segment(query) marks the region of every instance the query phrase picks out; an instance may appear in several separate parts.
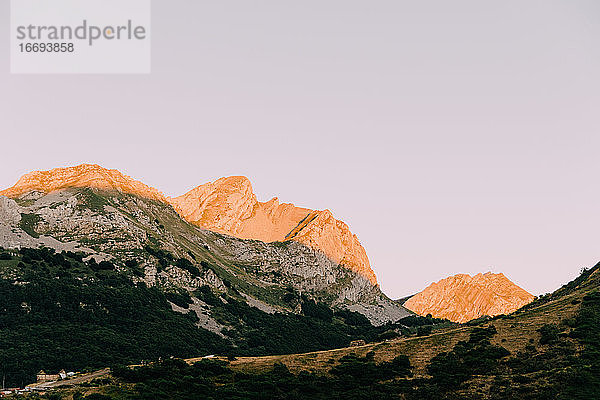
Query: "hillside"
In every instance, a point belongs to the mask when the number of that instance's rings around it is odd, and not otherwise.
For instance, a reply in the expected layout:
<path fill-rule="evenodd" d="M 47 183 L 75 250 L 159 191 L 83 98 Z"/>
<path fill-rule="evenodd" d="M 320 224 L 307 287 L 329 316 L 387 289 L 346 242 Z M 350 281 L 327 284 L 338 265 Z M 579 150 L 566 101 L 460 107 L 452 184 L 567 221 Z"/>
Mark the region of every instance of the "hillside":
<path fill-rule="evenodd" d="M 168 398 L 191 398 L 197 396 L 209 399 L 311 398 L 398 399 L 414 400 L 431 399 L 554 399 L 565 400 L 598 398 L 600 394 L 600 357 L 600 324 L 600 263 L 562 288 L 533 302 L 512 314 L 457 327 L 443 328 L 428 336 L 407 338 L 355 347 L 292 355 L 240 358 L 228 362 L 227 358 L 178 360 L 170 360 L 146 367 L 116 368 L 103 382 L 59 392 L 67 396 L 73 393 L 103 393 L 107 399 L 141 398 L 151 395 Z"/>
<path fill-rule="evenodd" d="M 430 314 L 435 317 L 448 319 L 455 322 L 466 322 L 485 315 L 492 316 L 510 313 L 533 301 L 534 296 L 517 286 L 501 273 L 495 274 L 489 273 L 479 274 L 472 277 L 466 274 L 460 274 L 443 279 L 430 285 L 424 290 L 408 299 L 403 305 L 412 311 L 420 315 Z"/>

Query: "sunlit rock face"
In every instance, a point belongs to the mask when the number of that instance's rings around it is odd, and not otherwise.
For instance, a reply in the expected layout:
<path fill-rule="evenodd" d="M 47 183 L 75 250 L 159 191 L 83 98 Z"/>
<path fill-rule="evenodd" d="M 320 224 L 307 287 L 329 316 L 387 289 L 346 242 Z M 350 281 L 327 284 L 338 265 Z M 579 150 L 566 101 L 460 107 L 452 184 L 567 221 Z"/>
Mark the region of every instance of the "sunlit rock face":
<path fill-rule="evenodd" d="M 169 200 L 180 215 L 190 222 L 207 229 L 241 238 L 260 240 L 265 242 L 286 241 L 295 241 L 321 251 L 335 262 L 364 276 L 373 284 L 377 284 L 375 275 L 371 268 L 366 252 L 356 237 L 345 223 L 334 218 L 330 210 L 318 211 L 294 206 L 293 204 L 280 204 L 278 199 L 274 198 L 267 202 L 259 202 L 254 194 L 251 183 L 246 177 L 237 176 L 223 178 L 200 186 L 181 196 Z"/>
<path fill-rule="evenodd" d="M 161 201 L 166 201 L 165 197 L 159 191 L 129 177 L 116 170 L 108 170 L 97 165 L 87 164 L 83 164 L 75 167 L 58 168 L 48 171 L 37 171 L 29 173 L 21 177 L 17 183 L 12 187 L 0 192 L 0 195 L 13 198 L 26 193 L 38 191 L 44 193 L 49 193 L 58 190 L 68 188 L 82 188 L 86 187 L 107 190 L 115 190 L 120 192 L 132 194 L 151 199 Z"/>
<path fill-rule="evenodd" d="M 189 222 L 206 229 L 240 238 L 272 242 L 295 241 L 322 252 L 333 261 L 367 278 L 374 286 L 378 283 L 371 267 L 365 250 L 346 224 L 334 218 L 329 210 L 317 211 L 288 204 L 280 204 L 278 199 L 274 198 L 267 202 L 259 202 L 254 194 L 251 183 L 247 178 L 239 176 L 227 177 L 202 185 L 179 197 L 167 198 L 160 192 L 115 170 L 108 170 L 97 165 L 84 164 L 74 167 L 59 168 L 48 171 L 37 171 L 25 175 L 12 187 L 1 192 L 0 195 L 12 198 L 35 192 L 48 193 L 67 188 L 92 188 L 127 193 L 162 202 L 171 204 L 180 215 Z"/>
<path fill-rule="evenodd" d="M 492 316 L 510 313 L 533 301 L 534 296 L 513 283 L 501 273 L 495 274 L 489 273 L 479 274 L 472 277 L 466 274 L 459 274 L 439 281 L 430 285 L 426 289 L 409 299 L 403 306 L 420 315 L 432 314 L 435 318 L 445 318 L 455 322 L 465 322 L 485 315 Z"/>

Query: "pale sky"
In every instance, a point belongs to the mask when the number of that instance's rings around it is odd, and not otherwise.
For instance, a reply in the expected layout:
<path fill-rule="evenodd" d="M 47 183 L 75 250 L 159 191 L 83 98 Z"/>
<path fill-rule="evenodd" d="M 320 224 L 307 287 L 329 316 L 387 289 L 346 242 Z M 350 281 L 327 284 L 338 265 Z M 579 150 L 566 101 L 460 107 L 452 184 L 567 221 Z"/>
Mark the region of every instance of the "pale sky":
<path fill-rule="evenodd" d="M 551 291 L 577 275 L 581 267 L 600 262 L 600 188 L 600 1 L 585 1 L 365 1 L 223 1 L 173 0 L 153 2 L 152 75 L 9 75 L 9 1 L 0 1 L 0 163 L 0 187 L 9 187 L 25 172 L 88 162 L 116 168 L 172 196 L 225 175 L 247 175 L 260 201 L 277 195 L 281 201 L 316 209 L 330 208 L 336 217 L 348 223 L 366 249 L 383 291 L 393 298 L 414 294 L 432 282 L 456 273 L 501 272 L 534 295 Z"/>

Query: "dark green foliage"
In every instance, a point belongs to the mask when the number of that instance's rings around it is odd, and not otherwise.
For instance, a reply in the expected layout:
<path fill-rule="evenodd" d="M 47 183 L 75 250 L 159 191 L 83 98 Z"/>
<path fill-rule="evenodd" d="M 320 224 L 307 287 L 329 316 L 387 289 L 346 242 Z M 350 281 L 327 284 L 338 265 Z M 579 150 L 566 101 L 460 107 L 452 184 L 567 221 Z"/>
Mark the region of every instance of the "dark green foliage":
<path fill-rule="evenodd" d="M 180 307 L 187 309 L 193 302 L 191 298 L 189 293 L 185 290 L 174 291 L 166 292 L 165 295 L 168 300 Z"/>
<path fill-rule="evenodd" d="M 200 276 L 200 270 L 188 260 L 184 258 L 181 258 L 176 261 L 176 266 L 185 270 L 189 271 L 192 275 L 193 276 Z"/>
<path fill-rule="evenodd" d="M 29 235 L 35 238 L 39 238 L 39 234 L 35 230 L 36 225 L 42 220 L 37 214 L 21 214 L 21 221 L 20 219 L 19 227 Z"/>
<path fill-rule="evenodd" d="M 500 346 L 495 346 L 490 343 L 490 338 L 497 333 L 494 326 L 490 326 L 486 328 L 473 328 L 468 342 L 462 341 L 457 343 L 454 347 L 452 351 L 441 353 L 434 357 L 428 366 L 428 371 L 432 378 L 432 383 L 444 391 L 453 390 L 473 375 L 488 375 L 496 372 L 499 364 L 499 360 L 511 354 L 507 350 Z"/>
<path fill-rule="evenodd" d="M 170 266 L 174 258 L 172 254 L 166 251 L 148 245 L 143 248 L 146 252 L 158 259 L 159 264 L 158 271 L 163 270 Z"/>
<path fill-rule="evenodd" d="M 558 340 L 558 336 L 560 332 L 557 326 L 553 324 L 547 324 L 542 326 L 539 330 L 541 336 L 540 340 L 540 344 L 547 344 L 556 342 Z"/>
<path fill-rule="evenodd" d="M 431 325 L 427 325 L 425 326 L 419 326 L 417 329 L 417 336 L 426 336 L 431 334 L 432 332 L 432 327 Z"/>
<path fill-rule="evenodd" d="M 114 376 L 126 382 L 135 384 L 134 388 L 129 390 L 129 398 L 157 399 L 161 398 L 184 399 L 339 399 L 388 399 L 399 398 L 401 392 L 411 392 L 411 385 L 401 378 L 410 376 L 410 366 L 406 357 L 400 356 L 390 362 L 376 364 L 371 355 L 364 358 L 349 356 L 340 360 L 340 364 L 332 369 L 330 377 L 303 372 L 298 375 L 292 374 L 284 364 L 275 364 L 270 371 L 260 374 L 237 373 L 229 369 L 226 362 L 215 360 L 206 360 L 190 365 L 180 360 L 167 360 L 151 366 L 137 368 L 133 370 L 125 367 L 115 367 L 112 371 Z"/>
<path fill-rule="evenodd" d="M 130 271 L 136 276 L 140 277 L 144 277 L 145 273 L 143 269 L 139 264 L 137 260 L 134 260 L 130 259 L 125 261 L 125 267 Z"/>
<path fill-rule="evenodd" d="M 344 322 L 349 325 L 357 327 L 367 327 L 372 326 L 370 322 L 364 315 L 357 312 L 346 310 L 341 310 L 337 311 L 333 314 L 337 317 L 343 318 Z"/>
<path fill-rule="evenodd" d="M 79 200 L 78 207 L 84 209 L 88 209 L 100 213 L 104 212 L 104 207 L 109 204 L 107 198 L 97 193 L 97 191 L 91 188 L 81 188 L 78 196 Z"/>
<path fill-rule="evenodd" d="M 211 270 L 217 274 L 219 276 L 218 271 L 213 264 L 212 264 L 205 260 L 202 260 L 200 263 L 202 267 L 206 269 Z"/>
<path fill-rule="evenodd" d="M 564 377 L 565 382 L 562 382 L 563 393 L 561 399 L 595 399 L 600 398 L 600 292 L 596 291 L 585 296 L 582 303 L 582 307 L 576 318 L 576 327 L 572 334 L 572 336 L 585 346 L 574 369 Z"/>
<path fill-rule="evenodd" d="M 17 386 L 34 381 L 36 372 L 42 369 L 52 372 L 64 368 L 68 370 L 81 370 L 87 367 L 100 368 L 117 362 L 129 363 L 169 356 L 190 357 L 209 352 L 226 352 L 230 345 L 213 333 L 197 328 L 189 316 L 173 312 L 163 293 L 156 289 L 134 284 L 124 276 L 110 270 L 100 270 L 96 262 L 81 263 L 78 256 L 71 257 L 67 253 L 57 254 L 48 249 L 22 249 L 19 267 L 26 285 L 16 285 L 10 280 L 0 280 L 0 297 L 2 301 L 0 308 L 0 374 L 6 375 L 6 386 Z M 31 261 L 25 262 L 26 257 Z"/>
<path fill-rule="evenodd" d="M 425 317 L 416 315 L 411 315 L 401 319 L 396 323 L 409 327 L 416 327 L 428 325 L 433 325 L 445 323 L 448 324 L 452 323 L 449 320 L 431 317 L 431 314 L 429 314 Z"/>
<path fill-rule="evenodd" d="M 224 304 L 219 299 L 213 292 L 210 286 L 204 285 L 197 289 L 194 293 L 195 296 L 206 303 L 210 305 L 217 305 Z"/>
<path fill-rule="evenodd" d="M 339 323 L 333 323 L 314 317 L 309 317 L 293 314 L 268 314 L 256 308 L 248 306 L 245 302 L 226 296 L 227 304 L 220 304 L 215 312 L 220 313 L 222 321 L 236 328 L 240 338 L 236 352 L 240 355 L 252 355 L 285 354 L 313 351 L 347 346 L 353 338 L 354 330 L 346 325 Z"/>
<path fill-rule="evenodd" d="M 94 264 L 94 268 L 93 269 L 97 271 L 111 271 L 115 269 L 115 265 L 108 261 L 101 261 L 100 263 L 96 264 Z"/>
<path fill-rule="evenodd" d="M 56 371 L 62 368 L 80 370 L 87 367 L 99 368 L 116 363 L 133 363 L 163 356 L 192 357 L 208 353 L 232 355 L 263 355 L 307 352 L 347 346 L 353 339 L 376 340 L 382 333 L 398 328 L 391 324 L 374 328 L 361 314 L 341 310 L 333 319 L 334 312 L 323 303 L 306 300 L 305 315 L 277 313 L 269 314 L 250 306 L 231 289 L 220 298 L 209 286 L 201 286 L 193 294 L 212 306 L 212 314 L 220 323 L 234 328 L 225 330 L 231 343 L 193 325 L 199 320 L 195 312 L 181 314 L 173 312 L 168 300 L 186 309 L 193 301 L 186 290 L 165 292 L 130 281 L 128 271 L 117 271 L 113 262 L 103 261 L 99 263 L 93 258 L 84 263 L 80 254 L 68 253 L 57 254 L 51 249 L 21 249 L 19 253 L 19 270 L 26 285 L 15 285 L 10 281 L 0 281 L 0 298 L 4 299 L 0 310 L 0 373 L 6 373 L 7 382 L 31 382 L 34 373 L 41 369 Z M 167 252 L 150 248 L 154 256 L 167 262 L 173 258 Z M 135 262 L 125 262 L 128 268 L 138 268 Z"/>
<path fill-rule="evenodd" d="M 2 252 L 1 254 L 0 252 L 0 260 L 12 260 L 12 256 L 8 253 L 6 253 Z"/>
<path fill-rule="evenodd" d="M 324 321 L 331 321 L 333 316 L 333 312 L 326 304 L 322 303 L 318 303 L 313 300 L 305 300 L 302 304 L 302 313 L 306 316 L 314 317 L 320 319 Z"/>
<path fill-rule="evenodd" d="M 379 341 L 389 340 L 397 338 L 401 335 L 400 334 L 394 330 L 388 330 L 379 335 L 378 338 Z"/>

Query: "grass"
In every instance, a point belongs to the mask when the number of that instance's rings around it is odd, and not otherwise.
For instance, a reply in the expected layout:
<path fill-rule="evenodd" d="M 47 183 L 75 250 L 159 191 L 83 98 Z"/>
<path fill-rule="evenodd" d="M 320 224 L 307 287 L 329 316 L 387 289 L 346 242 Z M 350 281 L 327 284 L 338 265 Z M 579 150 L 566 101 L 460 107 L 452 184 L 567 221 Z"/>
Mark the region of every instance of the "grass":
<path fill-rule="evenodd" d="M 276 363 L 283 363 L 293 372 L 307 371 L 324 373 L 330 369 L 332 363 L 347 355 L 353 354 L 364 357 L 368 352 L 373 351 L 377 362 L 391 361 L 394 357 L 400 354 L 407 355 L 417 377 L 427 376 L 426 367 L 433 356 L 444 351 L 448 351 L 461 340 L 467 340 L 473 327 L 466 326 L 442 328 L 429 336 L 419 337 L 401 338 L 387 342 L 373 343 L 358 347 L 351 347 L 310 353 L 260 357 L 241 357 L 231 363 L 232 367 L 237 370 L 246 372 L 271 370 Z M 484 323 L 483 326 L 494 325 L 498 332 L 492 339 L 493 344 L 501 345 L 507 349 L 513 354 L 525 350 L 526 346 L 531 344 L 530 339 L 537 343 L 540 338 L 539 328 L 547 324 L 559 324 L 562 319 L 573 317 L 581 305 L 576 300 L 581 300 L 592 288 L 574 291 L 562 297 L 535 305 L 517 314 Z"/>

